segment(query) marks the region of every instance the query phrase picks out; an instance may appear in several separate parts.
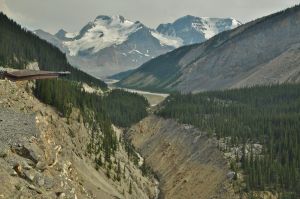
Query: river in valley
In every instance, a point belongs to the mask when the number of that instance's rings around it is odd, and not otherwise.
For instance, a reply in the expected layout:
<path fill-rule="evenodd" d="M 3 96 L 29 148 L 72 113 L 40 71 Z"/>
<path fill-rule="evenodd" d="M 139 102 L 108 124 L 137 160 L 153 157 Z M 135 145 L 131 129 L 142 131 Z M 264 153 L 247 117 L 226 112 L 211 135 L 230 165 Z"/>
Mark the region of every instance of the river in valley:
<path fill-rule="evenodd" d="M 161 102 L 167 97 L 169 96 L 169 94 L 163 93 L 157 93 L 145 91 L 133 89 L 123 88 L 118 87 L 114 86 L 114 83 L 118 82 L 120 80 L 109 79 L 105 79 L 107 80 L 104 80 L 107 85 L 108 83 L 109 88 L 114 89 L 122 89 L 128 91 L 128 92 L 137 93 L 145 97 L 148 101 L 151 106 L 155 106 Z"/>

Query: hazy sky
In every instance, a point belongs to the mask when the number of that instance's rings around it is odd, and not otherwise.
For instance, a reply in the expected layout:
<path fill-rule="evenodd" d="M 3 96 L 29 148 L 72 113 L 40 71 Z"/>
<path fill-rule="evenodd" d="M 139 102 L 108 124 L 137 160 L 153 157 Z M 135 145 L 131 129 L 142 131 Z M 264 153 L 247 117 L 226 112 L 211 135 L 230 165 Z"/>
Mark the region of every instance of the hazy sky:
<path fill-rule="evenodd" d="M 129 19 L 134 21 L 138 20 L 150 27 L 154 28 L 161 23 L 172 22 L 178 18 L 188 14 L 197 16 L 218 17 L 232 17 L 238 19 L 243 23 L 274 12 L 281 10 L 299 3 L 300 1 L 294 0 L 0 0 L 0 11 L 2 11 L 22 25 L 30 29 L 36 29 L 40 28 L 53 33 L 62 28 L 68 31 L 77 31 L 89 21 L 93 20 L 97 15 L 115 15 L 119 14 Z"/>

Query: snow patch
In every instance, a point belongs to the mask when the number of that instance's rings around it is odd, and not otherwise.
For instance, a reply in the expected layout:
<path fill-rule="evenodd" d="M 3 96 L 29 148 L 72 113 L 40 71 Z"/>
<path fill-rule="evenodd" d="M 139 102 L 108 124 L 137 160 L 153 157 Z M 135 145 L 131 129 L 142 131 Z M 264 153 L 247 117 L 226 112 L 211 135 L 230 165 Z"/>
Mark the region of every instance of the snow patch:
<path fill-rule="evenodd" d="M 231 18 L 232 20 L 231 30 L 232 29 L 233 29 L 241 25 L 241 22 L 240 22 L 235 19 Z"/>
<path fill-rule="evenodd" d="M 132 50 L 127 53 L 131 54 L 135 52 L 139 54 L 144 55 L 144 54 L 139 51 L 135 49 Z"/>
<path fill-rule="evenodd" d="M 71 33 L 67 33 L 66 32 L 65 37 L 71 39 L 77 36 L 78 36 L 79 33 L 77 32 L 69 32 Z"/>
<path fill-rule="evenodd" d="M 131 54 L 136 53 L 144 56 L 149 57 L 150 55 L 146 53 L 145 54 L 135 49 L 132 50 L 127 53 Z M 138 61 L 136 60 L 135 60 L 136 62 Z M 133 59 L 132 61 L 134 61 Z"/>
<path fill-rule="evenodd" d="M 164 45 L 168 46 L 172 46 L 176 48 L 177 48 L 183 45 L 183 40 L 181 38 L 175 37 L 164 35 L 155 31 L 152 31 L 151 33 L 153 37 L 154 37 L 159 40 L 161 45 L 164 46 Z"/>
<path fill-rule="evenodd" d="M 199 32 L 202 32 L 204 35 L 205 39 L 209 39 L 219 33 L 223 31 L 233 29 L 237 27 L 242 24 L 240 22 L 232 18 L 228 18 L 231 20 L 231 23 L 225 22 L 224 19 L 220 18 L 213 18 L 205 17 L 201 17 L 200 19 L 199 17 L 199 22 L 196 22 L 192 23 L 192 28 L 193 28 Z"/>

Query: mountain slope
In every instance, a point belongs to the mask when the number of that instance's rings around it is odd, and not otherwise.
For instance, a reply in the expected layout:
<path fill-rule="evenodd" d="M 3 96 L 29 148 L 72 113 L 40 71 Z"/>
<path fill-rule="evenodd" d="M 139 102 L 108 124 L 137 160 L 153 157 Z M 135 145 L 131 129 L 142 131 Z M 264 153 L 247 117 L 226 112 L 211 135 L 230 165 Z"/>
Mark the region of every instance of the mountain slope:
<path fill-rule="evenodd" d="M 33 31 L 34 34 L 39 35 L 40 38 L 42 38 L 53 45 L 60 49 L 60 51 L 64 52 L 65 54 L 66 52 L 66 47 L 65 49 L 60 39 L 53 35 L 40 29 Z"/>
<path fill-rule="evenodd" d="M 70 71 L 71 75 L 66 78 L 73 80 L 84 82 L 89 84 L 93 84 L 107 90 L 107 85 L 102 81 L 91 76 L 71 66 L 68 62 L 65 55 L 57 48 L 47 42 L 42 40 L 38 37 L 32 33 L 24 29 L 19 25 L 10 19 L 2 13 L 0 13 L 0 47 L 0 66 L 7 67 L 12 67 L 18 69 L 23 69 L 31 62 L 38 62 L 38 67 L 42 70 L 47 70 Z"/>
<path fill-rule="evenodd" d="M 85 117 L 85 113 L 73 108 L 68 117 L 63 116 L 57 109 L 51 106 L 44 104 L 28 91 L 28 87 L 26 83 L 14 83 L 0 79 L 0 91 L 1 95 L 0 112 L 0 174 L 1 184 L 0 189 L 1 197 L 9 199 L 14 198 L 77 198 L 93 199 L 95 198 L 108 199 L 145 199 L 154 198 L 156 194 L 156 184 L 148 177 L 143 176 L 139 168 L 128 156 L 124 143 L 118 143 L 118 148 L 110 165 L 101 159 L 102 166 L 95 163 L 96 156 L 87 153 L 87 147 L 91 141 L 92 135 L 97 135 L 99 131 L 98 127 L 86 124 Z M 120 171 L 117 170 L 119 164 L 122 174 L 121 178 L 117 180 L 116 176 L 120 175 Z M 118 132 L 118 138 L 122 137 L 122 131 L 115 128 Z M 129 191 L 130 182 L 132 185 L 132 194 Z"/>
<path fill-rule="evenodd" d="M 286 83 L 281 85 L 255 86 L 248 88 L 232 89 L 221 91 L 213 91 L 182 95 L 177 93 L 169 96 L 155 113 L 164 118 L 171 118 L 180 123 L 193 125 L 203 131 L 215 136 L 218 140 L 219 149 L 223 152 L 231 166 L 232 171 L 236 172 L 235 185 L 235 190 L 244 190 L 249 197 L 238 197 L 241 198 L 252 198 L 253 193 L 258 196 L 253 198 L 287 198 L 296 199 L 300 198 L 300 148 L 298 147 L 300 143 L 300 134 L 297 132 L 300 127 L 299 119 L 300 115 L 300 108 L 299 104 L 300 94 L 300 84 L 295 83 L 291 84 Z M 267 197 L 266 192 L 272 192 L 276 197 Z M 281 179 L 279 183 L 277 179 Z"/>
<path fill-rule="evenodd" d="M 167 199 L 198 198 L 196 199 L 234 199 L 239 198 L 234 193 L 230 185 L 230 181 L 226 176 L 229 171 L 226 161 L 222 154 L 217 148 L 215 139 L 209 137 L 206 133 L 199 130 L 188 125 L 181 125 L 173 120 L 160 118 L 152 115 L 144 119 L 129 130 L 128 134 L 136 148 L 140 150 L 141 154 L 145 157 L 146 164 L 150 166 L 157 173 L 161 183 L 160 184 L 161 190 L 160 197 Z"/>
<path fill-rule="evenodd" d="M 147 27 L 139 21 L 134 22 L 126 19 L 121 16 L 107 16 L 99 15 L 95 20 L 90 22 L 77 33 L 69 33 L 62 29 L 52 37 L 50 37 L 41 31 L 34 31 L 39 37 L 48 41 L 60 48 L 64 52 L 66 52 L 68 59 L 70 63 L 95 76 L 102 77 L 136 68 L 147 61 L 153 58 L 186 44 L 201 42 L 214 35 L 222 31 L 234 28 L 240 24 L 240 23 L 233 19 L 200 18 L 189 16 L 181 18 L 176 21 L 172 24 L 162 24 L 155 30 Z M 59 44 L 57 40 L 61 41 Z"/>
<path fill-rule="evenodd" d="M 262 84 L 279 83 L 288 81 L 292 82 L 299 81 L 300 63 L 300 40 L 299 36 L 300 32 L 300 5 L 289 9 L 251 22 L 241 26 L 233 30 L 221 33 L 201 44 L 183 47 L 161 56 L 146 63 L 132 73 L 130 76 L 118 83 L 120 86 L 154 90 L 178 90 L 184 92 L 194 92 L 235 87 L 248 86 L 255 84 Z M 165 79 L 172 76 L 173 78 Z"/>

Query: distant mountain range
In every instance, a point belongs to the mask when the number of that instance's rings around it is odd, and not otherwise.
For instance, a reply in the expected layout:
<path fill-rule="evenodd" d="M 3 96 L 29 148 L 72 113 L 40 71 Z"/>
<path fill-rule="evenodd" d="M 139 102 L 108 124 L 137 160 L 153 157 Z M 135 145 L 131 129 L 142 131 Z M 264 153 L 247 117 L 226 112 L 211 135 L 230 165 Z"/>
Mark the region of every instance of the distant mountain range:
<path fill-rule="evenodd" d="M 205 41 L 210 38 L 219 33 L 228 30 L 233 29 L 237 27 L 242 24 L 240 22 L 232 18 L 218 18 L 196 17 L 189 15 L 180 18 L 173 23 L 163 24 L 159 25 L 156 30 L 161 34 L 166 35 L 170 37 L 177 38 L 183 43 L 180 44 L 186 45 L 198 43 Z"/>
<path fill-rule="evenodd" d="M 140 89 L 160 91 L 170 91 L 193 92 L 229 88 L 250 86 L 258 84 L 268 84 L 290 82 L 300 82 L 300 6 L 294 7 L 256 20 L 240 26 L 233 30 L 223 32 L 200 44 L 185 46 L 151 60 L 132 72 L 129 76 L 118 83 L 119 86 Z M 167 31 L 172 35 L 175 31 Z"/>
<path fill-rule="evenodd" d="M 79 32 L 73 33 L 68 32 L 62 29 L 58 31 L 54 36 L 42 30 L 37 30 L 33 32 L 41 38 L 46 40 L 54 45 L 67 54 L 68 61 L 73 65 L 97 77 L 103 77 L 136 68 L 151 59 L 184 45 L 199 43 L 204 41 L 221 32 L 235 28 L 242 24 L 238 21 L 231 18 L 203 18 L 191 16 L 186 16 L 179 19 L 173 23 L 163 24 L 159 25 L 156 30 L 149 28 L 138 21 L 134 22 L 124 18 L 123 16 L 106 16 L 100 15 L 83 27 Z"/>

